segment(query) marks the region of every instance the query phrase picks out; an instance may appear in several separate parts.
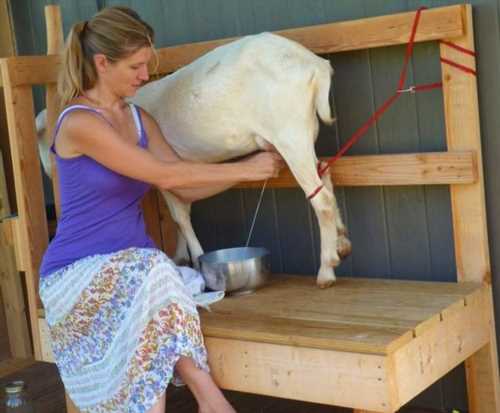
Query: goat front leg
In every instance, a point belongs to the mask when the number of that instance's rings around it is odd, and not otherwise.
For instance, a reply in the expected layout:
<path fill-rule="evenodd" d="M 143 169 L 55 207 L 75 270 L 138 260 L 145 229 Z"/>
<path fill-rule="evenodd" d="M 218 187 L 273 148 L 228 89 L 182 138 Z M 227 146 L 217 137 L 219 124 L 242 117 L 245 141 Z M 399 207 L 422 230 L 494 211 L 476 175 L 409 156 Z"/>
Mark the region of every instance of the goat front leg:
<path fill-rule="evenodd" d="M 199 269 L 199 264 L 198 260 L 199 256 L 203 254 L 203 250 L 194 232 L 190 218 L 191 204 L 182 202 L 174 195 L 166 191 L 162 191 L 162 194 L 170 211 L 172 218 L 178 225 L 181 234 L 178 234 L 177 240 L 178 240 L 175 257 L 173 258 L 174 262 L 179 263 L 186 259 L 189 262 L 188 250 L 195 268 Z"/>
<path fill-rule="evenodd" d="M 335 202 L 334 193 L 328 188 L 324 186 L 320 192 L 315 196 L 310 201 L 317 217 L 320 231 L 321 247 L 321 262 L 317 278 L 317 283 L 320 288 L 325 288 L 330 286 L 334 283 L 336 279 L 333 267 L 337 266 L 341 261 L 337 252 L 337 241 L 338 237 L 333 206 Z M 311 194 L 314 190 L 322 185 L 322 181 L 318 175 L 317 170 L 317 158 L 314 152 L 314 144 L 312 139 L 306 140 L 307 134 L 294 139 L 284 140 L 279 140 L 279 142 L 273 142 L 278 151 L 285 160 L 287 164 L 298 183 L 307 195 Z M 293 145 L 289 144 L 293 141 Z"/>
<path fill-rule="evenodd" d="M 344 224 L 340 213 L 335 195 L 330 173 L 330 169 L 327 169 L 321 177 L 324 187 L 330 191 L 333 195 L 333 209 L 335 216 L 335 220 L 338 234 L 337 243 L 337 251 L 341 259 L 343 259 L 351 254 L 352 250 L 352 246 L 351 241 L 347 238 L 348 232 Z M 322 170 L 327 167 L 328 163 L 324 161 L 320 161 L 319 168 Z"/>

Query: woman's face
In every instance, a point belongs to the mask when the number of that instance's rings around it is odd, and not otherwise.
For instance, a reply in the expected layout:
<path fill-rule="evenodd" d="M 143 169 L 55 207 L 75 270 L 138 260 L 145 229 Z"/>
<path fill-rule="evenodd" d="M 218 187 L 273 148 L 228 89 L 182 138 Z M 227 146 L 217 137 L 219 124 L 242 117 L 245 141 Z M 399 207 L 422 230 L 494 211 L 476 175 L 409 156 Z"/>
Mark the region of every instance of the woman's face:
<path fill-rule="evenodd" d="M 107 59 L 102 64 L 99 71 L 99 76 L 112 90 L 116 94 L 121 97 L 129 97 L 134 96 L 140 86 L 149 79 L 148 69 L 148 65 L 153 53 L 151 47 L 142 47 L 131 55 L 115 62 L 111 62 Z"/>

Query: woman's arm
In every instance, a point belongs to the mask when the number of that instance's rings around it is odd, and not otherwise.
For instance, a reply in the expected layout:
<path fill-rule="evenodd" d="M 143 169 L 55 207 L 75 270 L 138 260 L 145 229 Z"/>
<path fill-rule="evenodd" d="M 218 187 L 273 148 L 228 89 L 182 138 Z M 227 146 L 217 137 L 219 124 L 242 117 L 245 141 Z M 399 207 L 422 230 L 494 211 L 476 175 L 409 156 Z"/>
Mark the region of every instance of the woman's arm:
<path fill-rule="evenodd" d="M 211 164 L 184 162 L 177 157 L 159 159 L 152 153 L 124 140 L 111 126 L 94 114 L 80 111 L 69 114 L 62 126 L 57 138 L 58 146 L 63 145 L 66 153 L 70 152 L 75 155 L 81 154 L 89 156 L 98 162 L 120 174 L 136 179 L 153 184 L 164 190 L 176 190 L 186 188 L 203 188 L 209 186 L 226 186 L 242 181 L 262 180 L 277 175 L 281 164 L 281 159 L 277 154 L 262 153 L 247 160 L 233 163 Z"/>

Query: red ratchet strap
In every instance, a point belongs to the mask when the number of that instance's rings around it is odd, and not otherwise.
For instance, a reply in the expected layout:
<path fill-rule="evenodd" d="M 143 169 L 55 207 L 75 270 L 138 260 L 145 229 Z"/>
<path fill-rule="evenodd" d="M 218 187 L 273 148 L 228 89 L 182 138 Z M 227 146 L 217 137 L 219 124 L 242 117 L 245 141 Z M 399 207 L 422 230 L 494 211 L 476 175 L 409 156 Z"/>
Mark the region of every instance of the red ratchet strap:
<path fill-rule="evenodd" d="M 413 53 L 413 49 L 418 25 L 422 11 L 427 7 L 422 7 L 417 10 L 413 24 L 409 41 L 407 47 L 402 70 L 400 76 L 396 92 L 384 102 L 368 120 L 352 135 L 335 155 L 329 159 L 323 167 L 318 162 L 318 173 L 320 177 L 329 169 L 330 165 L 340 158 L 343 154 L 361 138 L 366 132 L 398 98 L 402 93 L 409 92 L 414 93 L 420 91 L 430 90 L 442 87 L 442 82 L 437 82 L 428 84 L 412 86 L 406 89 L 403 89 L 406 80 L 409 61 Z M 440 58 L 441 62 L 448 64 L 465 72 L 476 75 L 474 70 L 444 58 Z M 475 52 L 446 41 L 441 41 L 441 43 L 446 45 L 468 55 L 475 56 Z M 320 185 L 306 198 L 310 200 L 321 191 L 324 185 Z"/>

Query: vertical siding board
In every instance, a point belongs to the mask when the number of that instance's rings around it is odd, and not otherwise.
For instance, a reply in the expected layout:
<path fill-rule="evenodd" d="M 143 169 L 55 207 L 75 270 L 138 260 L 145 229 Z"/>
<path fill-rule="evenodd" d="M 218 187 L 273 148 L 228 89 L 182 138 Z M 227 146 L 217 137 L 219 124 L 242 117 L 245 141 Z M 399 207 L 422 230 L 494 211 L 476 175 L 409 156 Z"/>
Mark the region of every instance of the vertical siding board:
<path fill-rule="evenodd" d="M 281 241 L 281 254 L 283 262 L 283 271 L 287 273 L 298 274 L 315 274 L 318 269 L 314 266 L 315 261 L 314 252 L 312 245 L 312 233 L 311 229 L 308 209 L 309 207 L 305 199 L 304 192 L 300 189 L 283 189 L 276 192 L 278 224 L 280 233 L 279 237 Z"/>
<path fill-rule="evenodd" d="M 167 37 L 171 29 L 165 14 L 165 1 L 150 2 L 139 0 L 130 0 L 130 6 L 135 10 L 139 11 L 141 18 L 153 27 L 155 31 L 155 43 L 156 47 L 164 47 L 163 43 Z"/>
<path fill-rule="evenodd" d="M 420 278 L 424 273 L 428 277 L 430 265 L 425 219 L 425 206 L 423 200 L 423 189 L 411 187 L 386 187 L 384 191 L 388 235 L 390 240 L 391 276 L 398 278 Z M 379 121 L 377 125 L 381 153 L 390 153 L 413 152 L 418 150 L 418 133 L 414 95 L 405 94 L 398 99 Z M 374 94 L 377 107 L 389 97 L 395 91 L 401 69 L 405 51 L 405 45 L 380 49 L 374 49 L 370 51 L 374 89 Z M 400 12 L 406 9 L 404 2 L 382 2 L 376 1 L 369 3 L 367 14 L 383 14 Z M 406 85 L 412 84 L 413 80 L 412 69 L 409 65 Z"/>
<path fill-rule="evenodd" d="M 243 215 L 243 208 L 239 189 L 234 189 L 222 193 L 211 199 L 210 202 L 214 212 L 214 219 L 216 235 L 216 242 L 217 248 L 229 248 L 243 246 L 246 240 L 245 235 L 245 223 Z"/>
<path fill-rule="evenodd" d="M 430 279 L 438 281 L 456 280 L 456 273 L 453 243 L 449 241 L 453 238 L 451 212 L 449 207 L 450 203 L 449 186 L 429 186 L 424 188 L 425 208 L 431 266 L 429 275 Z M 419 93 L 415 95 L 418 118 L 419 142 L 419 151 L 441 151 L 446 150 L 442 91 L 439 89 Z M 413 63 L 415 83 L 420 84 L 432 83 L 441 79 L 438 44 L 437 42 L 418 44 L 415 49 Z"/>
<path fill-rule="evenodd" d="M 205 252 L 213 251 L 217 248 L 216 229 L 215 231 L 216 223 L 216 219 L 214 211 L 213 199 L 209 199 L 196 202 L 192 204 L 191 216 L 192 226 Z"/>
<path fill-rule="evenodd" d="M 174 1 L 162 0 L 163 8 L 163 12 L 165 19 L 165 25 L 168 29 L 166 38 L 161 39 L 157 38 L 157 45 L 160 47 L 188 43 L 193 41 L 190 31 L 193 24 L 190 20 L 188 5 L 188 3 L 184 1 Z"/>
<path fill-rule="evenodd" d="M 281 247 L 275 219 L 275 201 L 274 190 L 270 189 L 265 189 L 250 241 L 249 246 L 267 248 L 271 254 L 271 269 L 273 273 L 279 273 L 283 271 L 282 266 Z M 244 208 L 245 212 L 244 217 L 245 222 L 244 231 L 244 246 L 251 228 L 251 224 L 256 210 L 261 191 L 260 189 L 250 189 L 242 191 L 244 202 Z"/>
<path fill-rule="evenodd" d="M 352 274 L 365 276 L 369 275 L 382 276 L 389 273 L 387 246 L 384 221 L 384 208 L 381 188 L 377 187 L 369 188 L 345 188 L 346 210 L 344 214 L 353 248 L 350 265 Z M 371 80 L 369 55 L 367 51 L 355 51 L 357 52 L 342 53 L 332 56 L 332 63 L 335 69 L 334 84 L 335 101 L 338 121 L 337 125 L 339 138 L 341 146 L 371 115 L 375 109 L 372 97 L 373 90 Z M 376 128 L 372 127 L 349 151 L 351 155 L 378 153 L 378 145 Z M 323 132 L 318 147 L 320 153 L 324 155 L 334 153 L 337 149 L 333 136 L 328 138 L 329 148 L 325 143 Z"/>
<path fill-rule="evenodd" d="M 20 55 L 34 54 L 34 44 L 32 27 L 31 22 L 33 19 L 31 11 L 31 6 L 29 0 L 18 0 L 9 2 L 12 13 L 14 24 L 17 52 Z M 42 18 L 39 16 L 35 16 L 35 18 Z"/>

